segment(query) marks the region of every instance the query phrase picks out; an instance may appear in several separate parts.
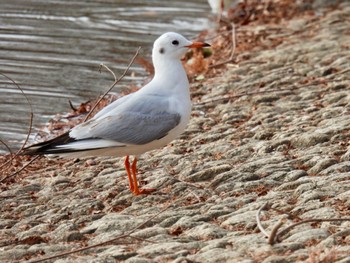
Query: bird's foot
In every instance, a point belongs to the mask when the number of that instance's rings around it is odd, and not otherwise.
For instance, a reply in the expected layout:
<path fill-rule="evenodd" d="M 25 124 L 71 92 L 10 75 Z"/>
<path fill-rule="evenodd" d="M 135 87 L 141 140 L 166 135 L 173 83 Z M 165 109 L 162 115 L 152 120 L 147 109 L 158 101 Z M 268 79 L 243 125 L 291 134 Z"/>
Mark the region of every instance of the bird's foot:
<path fill-rule="evenodd" d="M 134 195 L 149 194 L 150 194 L 158 189 L 153 188 L 149 188 L 141 189 L 137 188 L 137 189 L 133 191 Z"/>

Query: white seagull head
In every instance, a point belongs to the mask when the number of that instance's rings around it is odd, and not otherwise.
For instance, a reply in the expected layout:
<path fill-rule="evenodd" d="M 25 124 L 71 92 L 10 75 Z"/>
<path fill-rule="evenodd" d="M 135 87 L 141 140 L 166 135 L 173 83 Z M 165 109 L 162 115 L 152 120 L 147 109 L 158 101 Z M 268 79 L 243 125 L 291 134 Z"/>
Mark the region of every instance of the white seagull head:
<path fill-rule="evenodd" d="M 209 44 L 202 42 L 193 42 L 188 40 L 180 34 L 172 32 L 167 32 L 162 35 L 154 42 L 152 54 L 154 60 L 161 60 L 164 58 L 168 59 L 172 58 L 177 60 L 181 59 L 189 48 L 196 48 L 210 46 Z"/>

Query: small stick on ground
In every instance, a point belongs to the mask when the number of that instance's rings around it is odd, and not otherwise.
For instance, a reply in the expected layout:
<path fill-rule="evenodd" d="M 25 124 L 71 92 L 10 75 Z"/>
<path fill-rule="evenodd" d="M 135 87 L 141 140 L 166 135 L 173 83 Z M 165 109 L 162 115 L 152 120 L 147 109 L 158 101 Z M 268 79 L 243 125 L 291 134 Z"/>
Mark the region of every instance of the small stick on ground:
<path fill-rule="evenodd" d="M 234 56 L 236 49 L 236 35 L 235 24 L 233 23 L 231 23 L 232 28 L 231 33 L 231 43 L 232 41 L 231 53 L 229 59 L 225 60 L 226 61 L 219 62 L 213 65 L 210 65 L 209 68 L 213 68 L 216 67 L 232 62 L 234 58 Z"/>
<path fill-rule="evenodd" d="M 276 236 L 276 240 L 277 242 L 281 242 L 281 237 L 291 230 L 293 228 L 299 225 L 307 223 L 320 222 L 331 222 L 346 221 L 350 221 L 350 218 L 333 218 L 329 219 L 325 218 L 318 218 L 314 219 L 306 219 L 304 220 L 293 224 L 280 231 Z"/>
<path fill-rule="evenodd" d="M 284 220 L 282 219 L 281 218 L 278 222 L 273 228 L 269 236 L 268 240 L 268 244 L 273 245 L 275 242 L 276 238 L 278 234 L 278 231 L 283 224 L 284 224 Z"/>
<path fill-rule="evenodd" d="M 268 208 L 270 205 L 267 201 L 264 205 L 259 208 L 256 214 L 256 217 L 257 225 L 260 231 L 267 237 L 271 236 L 266 232 L 266 231 L 262 225 L 261 222 L 260 215 L 261 211 L 262 211 Z"/>
<path fill-rule="evenodd" d="M 266 202 L 264 205 L 259 208 L 256 214 L 256 219 L 259 230 L 266 236 L 268 237 L 268 242 L 271 246 L 272 245 L 276 242 L 281 242 L 281 237 L 287 233 L 293 228 L 299 225 L 307 223 L 318 222 L 331 222 L 346 221 L 350 221 L 350 218 L 321 218 L 309 219 L 305 219 L 299 222 L 293 224 L 287 227 L 280 231 L 278 231 L 284 223 L 285 219 L 280 219 L 278 223 L 273 227 L 273 228 L 269 235 L 262 226 L 260 218 L 260 215 L 261 211 L 266 210 L 272 209 L 270 205 Z M 282 211 L 278 210 L 280 211 L 278 212 L 284 212 Z M 289 215 L 288 213 L 285 214 Z"/>
<path fill-rule="evenodd" d="M 235 24 L 233 23 L 231 23 L 232 29 L 232 34 L 231 39 L 232 37 L 232 45 L 231 54 L 229 60 L 230 61 L 232 61 L 235 53 L 236 47 L 236 35 Z"/>
<path fill-rule="evenodd" d="M 281 214 L 285 214 L 288 215 L 288 219 L 303 220 L 298 216 L 294 215 L 286 211 L 281 210 L 276 208 L 272 208 L 272 206 L 270 209 L 275 211 Z"/>
<path fill-rule="evenodd" d="M 138 55 L 141 48 L 142 47 L 139 47 L 134 55 L 131 60 L 127 67 L 121 76 L 117 79 L 116 76 L 113 71 L 109 69 L 106 65 L 102 64 L 100 64 L 100 71 L 102 67 L 106 68 L 113 76 L 115 81 L 114 82 L 110 87 L 99 99 L 92 108 L 85 118 L 83 122 L 86 122 L 89 118 L 98 105 L 102 100 L 114 87 L 114 86 L 122 80 L 129 70 L 134 61 Z"/>

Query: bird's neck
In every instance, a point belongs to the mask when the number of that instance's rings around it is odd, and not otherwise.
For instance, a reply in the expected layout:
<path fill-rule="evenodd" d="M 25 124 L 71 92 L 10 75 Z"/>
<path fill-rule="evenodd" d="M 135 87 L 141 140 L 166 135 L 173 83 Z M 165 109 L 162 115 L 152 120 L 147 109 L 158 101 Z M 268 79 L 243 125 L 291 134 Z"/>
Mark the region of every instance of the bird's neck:
<path fill-rule="evenodd" d="M 162 83 L 176 83 L 188 89 L 188 79 L 186 73 L 182 64 L 180 60 L 176 59 L 171 59 L 173 60 L 160 60 L 154 61 L 154 65 L 155 71 L 154 80 L 158 82 L 159 81 Z"/>

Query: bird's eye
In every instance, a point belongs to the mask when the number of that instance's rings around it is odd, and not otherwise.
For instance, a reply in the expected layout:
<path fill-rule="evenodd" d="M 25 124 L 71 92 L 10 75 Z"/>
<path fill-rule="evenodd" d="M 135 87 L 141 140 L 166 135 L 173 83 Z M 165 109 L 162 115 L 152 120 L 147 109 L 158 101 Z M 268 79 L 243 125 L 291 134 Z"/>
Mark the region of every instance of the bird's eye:
<path fill-rule="evenodd" d="M 172 43 L 172 45 L 176 46 L 179 45 L 179 41 L 177 40 L 173 40 Z"/>

